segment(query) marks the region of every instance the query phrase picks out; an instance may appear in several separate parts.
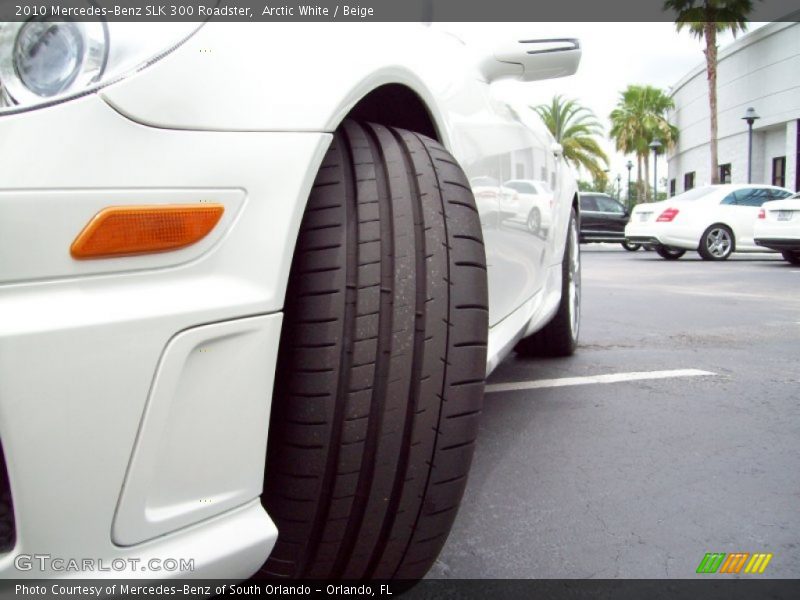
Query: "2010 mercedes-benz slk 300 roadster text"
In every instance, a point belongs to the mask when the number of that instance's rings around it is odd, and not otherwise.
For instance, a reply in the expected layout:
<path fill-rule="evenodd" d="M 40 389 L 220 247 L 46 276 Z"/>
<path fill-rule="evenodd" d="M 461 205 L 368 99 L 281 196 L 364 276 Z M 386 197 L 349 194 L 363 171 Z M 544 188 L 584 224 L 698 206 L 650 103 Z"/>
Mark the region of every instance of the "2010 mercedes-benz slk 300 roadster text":
<path fill-rule="evenodd" d="M 485 376 L 514 348 L 523 353 L 565 355 L 574 351 L 579 330 L 580 270 L 577 189 L 559 148 L 540 123 L 521 116 L 498 97 L 491 82 L 509 78 L 527 81 L 570 75 L 577 69 L 581 49 L 575 39 L 515 40 L 480 53 L 440 28 L 415 24 L 149 24 L 135 24 L 36 20 L 3 24 L 0 33 L 0 165 L 0 485 L 0 576 L 9 577 L 63 576 L 54 567 L 21 569 L 19 555 L 101 560 L 191 559 L 192 572 L 119 569 L 117 576 L 248 577 L 256 573 L 295 578 L 418 578 L 425 574 L 445 542 L 463 492 L 476 436 Z M 511 179 L 546 181 L 554 195 L 534 230 L 505 207 L 501 182 Z M 470 180 L 497 181 L 472 191 Z"/>

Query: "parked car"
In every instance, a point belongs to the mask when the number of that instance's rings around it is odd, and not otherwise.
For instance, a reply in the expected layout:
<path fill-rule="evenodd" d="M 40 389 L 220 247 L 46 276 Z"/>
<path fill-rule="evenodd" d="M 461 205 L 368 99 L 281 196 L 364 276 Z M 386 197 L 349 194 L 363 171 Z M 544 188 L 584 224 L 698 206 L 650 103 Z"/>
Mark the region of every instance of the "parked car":
<path fill-rule="evenodd" d="M 626 250 L 635 251 L 641 248 L 641 244 L 633 243 L 626 240 L 625 235 L 625 227 L 629 219 L 629 212 L 622 203 L 607 194 L 596 192 L 579 192 L 581 210 L 580 239 L 581 243 L 594 243 L 603 242 L 620 243 Z"/>
<path fill-rule="evenodd" d="M 538 120 L 525 124 L 489 85 L 502 78 L 529 81 L 574 74 L 581 56 L 578 41 L 511 37 L 484 54 L 437 28 L 419 24 L 273 23 L 140 24 L 52 21 L 48 19 L 2 24 L 0 31 L 0 165 L 0 443 L 0 532 L 0 578 L 18 578 L 14 556 L 35 553 L 99 559 L 121 577 L 177 577 L 179 570 L 142 571 L 151 559 L 193 560 L 192 577 L 240 579 L 256 574 L 281 578 L 420 579 L 433 564 L 453 523 L 466 482 L 481 410 L 485 376 L 509 353 L 568 355 L 575 350 L 580 324 L 580 266 L 577 185 L 559 147 Z M 477 181 L 488 204 L 504 199 L 500 184 L 512 170 L 529 179 L 544 173 L 554 188 L 549 237 L 501 224 L 502 205 L 482 210 L 468 182 Z M 58 570 L 35 562 L 27 576 L 58 577 Z"/>
<path fill-rule="evenodd" d="M 511 218 L 525 224 L 529 231 L 535 234 L 546 232 L 551 227 L 554 204 L 553 192 L 548 183 L 540 180 L 512 180 L 504 182 L 504 187 L 514 190 L 518 193 L 517 200 L 517 209 Z"/>
<path fill-rule="evenodd" d="M 773 186 L 750 184 L 725 184 L 699 187 L 660 202 L 640 204 L 634 207 L 625 234 L 627 241 L 652 246 L 661 257 L 668 260 L 678 259 L 688 250 L 696 250 L 704 260 L 727 260 L 733 252 L 755 252 L 768 250 L 754 243 L 754 225 L 761 207 L 765 202 L 788 197 L 792 193 L 785 189 Z"/>
<path fill-rule="evenodd" d="M 481 215 L 487 215 L 491 213 L 498 221 L 512 217 L 517 214 L 519 204 L 518 193 L 513 189 L 500 184 L 499 180 L 486 176 L 479 176 L 470 179 L 469 183 L 476 200 Z"/>
<path fill-rule="evenodd" d="M 788 199 L 767 202 L 763 204 L 754 227 L 755 244 L 782 253 L 784 259 L 793 264 L 800 265 L 800 194 L 796 194 Z"/>

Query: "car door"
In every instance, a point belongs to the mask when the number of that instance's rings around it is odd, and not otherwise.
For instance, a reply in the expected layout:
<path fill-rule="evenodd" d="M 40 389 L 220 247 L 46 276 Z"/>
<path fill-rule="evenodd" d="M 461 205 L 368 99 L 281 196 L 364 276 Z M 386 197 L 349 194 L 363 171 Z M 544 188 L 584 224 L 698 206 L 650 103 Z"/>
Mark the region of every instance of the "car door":
<path fill-rule="evenodd" d="M 532 232 L 518 215 L 521 210 L 517 192 L 503 185 L 507 181 L 545 180 L 554 186 L 559 179 L 552 138 L 537 115 L 522 100 L 512 108 L 506 90 L 492 83 L 504 78 L 521 79 L 514 65 L 498 57 L 497 52 L 502 50 L 503 55 L 511 48 L 514 59 L 532 69 L 528 81 L 556 76 L 549 70 L 551 61 L 559 59 L 553 51 L 529 52 L 533 40 L 521 42 L 522 38 L 500 39 L 493 43 L 487 42 L 492 48 L 467 44 L 454 32 L 445 26 L 437 48 L 437 64 L 447 65 L 437 76 L 437 101 L 446 125 L 448 147 L 464 170 L 470 182 L 500 182 L 499 185 L 482 185 L 472 190 L 489 204 L 497 204 L 496 213 L 481 209 L 482 200 L 478 198 L 482 219 L 487 264 L 489 295 L 489 324 L 493 327 L 529 303 L 553 278 L 548 278 L 550 268 L 558 249 L 554 247 L 555 238 L 565 238 L 570 196 L 566 205 L 559 204 L 562 195 L 555 189 L 558 207 L 567 209 L 554 231 Z M 574 48 L 554 51 L 574 58 Z M 574 184 L 569 177 L 563 178 L 569 185 L 569 194 L 574 193 Z"/>
<path fill-rule="evenodd" d="M 726 217 L 724 221 L 733 231 L 736 249 L 752 249 L 756 248 L 754 241 L 754 227 L 762 203 L 773 199 L 770 188 L 753 188 L 743 188 L 733 191 L 722 200 L 723 213 Z"/>
<path fill-rule="evenodd" d="M 553 165 L 544 159 L 546 152 L 544 146 L 527 126 L 499 98 L 494 97 L 490 85 L 473 79 L 463 88 L 464 92 L 451 99 L 462 112 L 469 106 L 468 116 L 462 119 L 456 110 L 451 110 L 452 151 L 471 181 L 481 215 L 487 260 L 489 289 L 490 327 L 498 323 L 522 305 L 542 288 L 546 274 L 547 252 L 547 239 L 529 231 L 524 221 L 517 218 L 519 210 L 517 192 L 499 183 L 510 180 L 513 173 L 530 179 L 543 168 L 549 178 Z"/>
<path fill-rule="evenodd" d="M 600 216 L 600 228 L 609 238 L 620 238 L 624 237 L 624 230 L 628 220 L 628 215 L 626 210 L 623 205 L 613 198 L 606 196 L 596 196 L 597 203 Z"/>
<path fill-rule="evenodd" d="M 581 220 L 580 229 L 582 242 L 584 239 L 588 240 L 601 235 L 600 223 L 601 217 L 596 195 L 586 194 L 580 193 L 579 198 L 581 213 Z"/>

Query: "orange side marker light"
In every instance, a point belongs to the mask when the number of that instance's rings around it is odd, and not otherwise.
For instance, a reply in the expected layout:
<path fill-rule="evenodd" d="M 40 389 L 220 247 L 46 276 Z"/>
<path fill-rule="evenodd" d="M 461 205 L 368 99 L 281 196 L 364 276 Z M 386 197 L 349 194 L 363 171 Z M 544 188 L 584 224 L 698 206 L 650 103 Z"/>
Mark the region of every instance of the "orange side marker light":
<path fill-rule="evenodd" d="M 104 208 L 88 223 L 72 243 L 70 251 L 74 259 L 89 259 L 136 255 L 169 251 L 179 249 L 200 241 L 216 226 L 224 211 L 224 206 L 220 204 L 203 203 L 199 204 L 166 205 L 115 206 Z"/>

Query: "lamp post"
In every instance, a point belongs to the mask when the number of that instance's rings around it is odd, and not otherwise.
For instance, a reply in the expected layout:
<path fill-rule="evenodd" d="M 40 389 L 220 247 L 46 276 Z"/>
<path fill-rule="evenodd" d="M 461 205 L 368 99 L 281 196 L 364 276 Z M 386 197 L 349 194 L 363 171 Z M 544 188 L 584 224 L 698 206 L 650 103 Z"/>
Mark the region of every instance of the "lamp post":
<path fill-rule="evenodd" d="M 648 146 L 653 150 L 654 160 L 653 200 L 657 202 L 657 159 L 658 151 L 662 145 L 660 141 L 656 139 L 652 141 Z"/>
<path fill-rule="evenodd" d="M 746 121 L 748 125 L 748 157 L 747 180 L 748 185 L 752 180 L 752 143 L 753 125 L 756 120 L 760 118 L 753 107 L 750 107 L 746 109 L 745 115 L 741 118 Z"/>
<path fill-rule="evenodd" d="M 627 192 L 628 208 L 630 209 L 632 203 L 631 192 L 631 171 L 633 167 L 632 161 L 628 160 L 626 165 L 628 172 L 628 181 Z"/>

